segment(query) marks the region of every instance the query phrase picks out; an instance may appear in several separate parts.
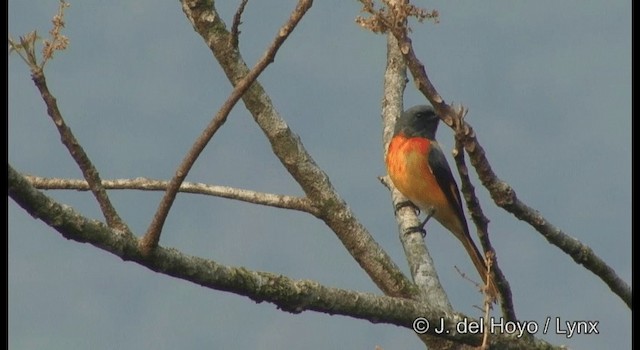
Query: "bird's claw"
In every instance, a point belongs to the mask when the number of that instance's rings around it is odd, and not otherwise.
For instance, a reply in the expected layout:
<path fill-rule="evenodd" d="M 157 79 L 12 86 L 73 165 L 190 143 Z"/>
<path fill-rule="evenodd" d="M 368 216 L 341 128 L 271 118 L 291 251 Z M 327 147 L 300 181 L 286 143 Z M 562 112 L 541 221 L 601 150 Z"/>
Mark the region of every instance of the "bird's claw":
<path fill-rule="evenodd" d="M 414 227 L 409 227 L 405 232 L 406 235 L 413 233 L 420 233 L 424 239 L 425 235 L 426 237 L 426 232 L 424 228 L 421 226 L 412 226 Z"/>

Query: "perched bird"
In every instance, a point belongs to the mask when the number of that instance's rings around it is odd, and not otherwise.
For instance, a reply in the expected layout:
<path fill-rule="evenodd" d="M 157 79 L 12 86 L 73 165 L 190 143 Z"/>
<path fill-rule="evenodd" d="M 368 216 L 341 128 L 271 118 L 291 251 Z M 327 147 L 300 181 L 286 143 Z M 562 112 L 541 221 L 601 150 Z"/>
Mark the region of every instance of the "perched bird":
<path fill-rule="evenodd" d="M 389 146 L 386 158 L 387 171 L 395 187 L 416 206 L 428 216 L 418 229 L 422 229 L 431 216 L 456 236 L 462 243 L 483 281 L 487 283 L 487 268 L 483 257 L 471 238 L 464 214 L 459 190 L 443 152 L 436 140 L 435 136 L 440 119 L 436 114 L 432 106 L 419 105 L 406 110 L 396 122 L 394 133 Z M 489 283 L 489 295 L 497 298 L 497 291 L 494 283 Z"/>

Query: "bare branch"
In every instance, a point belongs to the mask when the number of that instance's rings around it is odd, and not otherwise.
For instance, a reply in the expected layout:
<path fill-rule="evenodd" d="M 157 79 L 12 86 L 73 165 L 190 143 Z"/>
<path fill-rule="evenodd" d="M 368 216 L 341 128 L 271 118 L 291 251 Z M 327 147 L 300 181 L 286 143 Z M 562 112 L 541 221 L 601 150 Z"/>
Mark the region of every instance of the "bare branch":
<path fill-rule="evenodd" d="M 163 226 L 180 187 L 198 157 L 216 132 L 226 120 L 231 110 L 258 77 L 274 59 L 278 50 L 311 6 L 312 0 L 300 0 L 287 22 L 279 31 L 271 45 L 249 73 L 235 85 L 233 91 L 213 119 L 198 138 L 179 166 L 165 194 L 162 199 L 151 223 L 141 242 L 141 248 L 143 252 L 148 253 L 155 248 L 158 244 Z"/>
<path fill-rule="evenodd" d="M 418 289 L 403 274 L 397 266 L 358 220 L 331 184 L 327 175 L 317 165 L 308 153 L 298 137 L 288 126 L 275 110 L 272 103 L 260 83 L 256 81 L 243 97 L 245 105 L 269 141 L 274 153 L 310 199 L 319 210 L 318 218 L 324 221 L 327 226 L 331 228 L 349 252 L 375 283 L 385 294 L 410 298 L 416 295 Z M 229 34 L 211 2 L 203 0 L 183 0 L 183 11 L 195 29 L 203 38 L 220 64 L 228 78 L 234 85 L 241 81 L 248 73 L 248 68 L 236 48 L 229 46 Z"/>
<path fill-rule="evenodd" d="M 430 327 L 427 334 L 472 345 L 479 345 L 482 340 L 481 335 L 457 332 L 456 325 L 468 317 L 459 313 L 443 314 L 432 306 L 411 300 L 376 295 L 323 286 L 316 282 L 307 280 L 294 280 L 284 276 L 266 272 L 252 271 L 242 268 L 225 266 L 214 261 L 187 255 L 175 249 L 157 247 L 152 255 L 145 255 L 139 249 L 139 240 L 133 235 L 124 235 L 107 227 L 100 222 L 83 217 L 72 209 L 53 200 L 30 185 L 29 181 L 8 165 L 8 195 L 19 205 L 37 219 L 41 220 L 68 239 L 90 244 L 115 255 L 126 261 L 133 261 L 153 271 L 185 280 L 212 289 L 230 292 L 248 297 L 257 302 L 267 301 L 290 313 L 299 313 L 307 310 L 347 316 L 379 323 L 392 324 L 411 329 L 415 319 L 422 317 L 436 326 L 443 322 L 445 327 L 443 334 L 435 334 L 436 327 Z M 552 345 L 540 340 L 519 339 L 506 335 L 492 336 L 492 345 L 503 349 L 522 349 L 529 348 L 550 349 Z"/>
<path fill-rule="evenodd" d="M 296 197 L 284 195 L 260 192 L 230 187 L 222 186 L 210 185 L 202 183 L 185 182 L 179 187 L 179 192 L 207 195 L 236 200 L 261 205 L 301 211 L 316 215 L 318 211 L 307 198 Z M 124 179 L 102 180 L 102 187 L 108 190 L 124 190 L 163 191 L 167 189 L 169 185 L 169 181 L 158 180 L 145 178 L 137 178 L 133 179 Z M 75 190 L 84 191 L 89 190 L 87 182 L 83 180 L 73 179 L 47 178 L 27 175 L 25 177 L 36 189 L 53 190 Z"/>

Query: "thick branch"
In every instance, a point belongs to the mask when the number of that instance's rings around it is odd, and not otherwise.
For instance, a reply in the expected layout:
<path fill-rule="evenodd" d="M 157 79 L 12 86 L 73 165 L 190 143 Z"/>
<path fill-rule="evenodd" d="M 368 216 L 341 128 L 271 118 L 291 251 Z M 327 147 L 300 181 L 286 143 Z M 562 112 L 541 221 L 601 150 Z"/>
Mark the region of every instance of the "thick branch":
<path fill-rule="evenodd" d="M 230 187 L 211 185 L 201 183 L 183 182 L 179 188 L 179 192 L 207 195 L 224 198 L 232 199 L 255 204 L 301 211 L 316 215 L 318 211 L 307 198 L 296 197 L 284 195 L 260 192 Z M 125 190 L 162 191 L 166 190 L 169 185 L 168 181 L 150 179 L 145 178 L 102 180 L 102 186 L 107 190 Z M 50 190 L 60 190 L 64 189 L 85 191 L 89 189 L 87 182 L 82 180 L 74 179 L 46 178 L 28 175 L 24 177 L 35 187 L 39 189 Z"/>
<path fill-rule="evenodd" d="M 32 78 L 42 97 L 47 107 L 47 112 L 53 121 L 60 135 L 62 142 L 68 150 L 70 154 L 81 170 L 84 177 L 87 181 L 92 192 L 98 203 L 108 225 L 124 232 L 131 232 L 127 226 L 118 215 L 101 183 L 100 175 L 74 135 L 71 130 L 65 122 L 59 109 L 55 98 L 49 91 L 44 73 L 41 68 L 32 69 Z"/>
<path fill-rule="evenodd" d="M 310 280 L 294 280 L 285 276 L 222 265 L 210 260 L 184 254 L 175 249 L 158 247 L 150 254 L 143 254 L 139 249 L 139 242 L 134 235 L 126 235 L 111 229 L 99 222 L 83 217 L 69 207 L 60 204 L 34 188 L 29 181 L 9 165 L 8 170 L 8 195 L 19 205 L 30 214 L 56 230 L 64 237 L 83 243 L 88 243 L 113 254 L 126 261 L 133 261 L 153 271 L 185 280 L 212 289 L 230 292 L 248 297 L 257 302 L 267 301 L 288 312 L 297 313 L 308 310 L 341 315 L 367 320 L 374 323 L 388 323 L 411 329 L 414 320 L 419 317 L 425 317 L 431 324 L 439 325 L 441 318 L 445 323 L 445 334 L 436 334 L 431 326 L 429 334 L 473 345 L 480 344 L 481 336 L 457 333 L 455 325 L 464 319 L 465 315 L 457 314 L 443 315 L 428 305 L 410 300 L 376 295 L 326 287 Z M 496 348 L 513 349 L 535 348 L 544 349 L 552 348 L 548 343 L 537 340 L 517 339 L 503 335 L 492 337 Z"/>
<path fill-rule="evenodd" d="M 393 296 L 413 297 L 417 290 L 375 241 L 366 229 L 355 217 L 353 213 L 332 186 L 327 175 L 320 169 L 305 149 L 299 138 L 288 126 L 275 110 L 269 97 L 259 83 L 255 82 L 243 97 L 245 105 L 269 141 L 274 153 L 287 170 L 300 185 L 307 196 L 319 210 L 317 217 L 325 222 L 335 233 L 350 253 L 385 294 Z M 210 1 L 200 0 L 183 0 L 183 11 L 197 33 L 201 35 L 220 64 L 231 83 L 235 85 L 248 74 L 248 70 L 246 64 L 235 47 L 229 44 L 231 35 Z"/>
<path fill-rule="evenodd" d="M 151 223 L 141 242 L 141 247 L 146 254 L 156 247 L 160 238 L 162 228 L 181 185 L 198 157 L 215 133 L 226 120 L 228 115 L 235 105 L 257 78 L 274 59 L 278 50 L 311 6 L 312 0 L 300 0 L 289 19 L 279 31 L 273 42 L 252 70 L 245 75 L 234 87 L 233 91 L 210 123 L 196 141 L 183 160 L 176 172 L 165 194 L 162 199 Z"/>

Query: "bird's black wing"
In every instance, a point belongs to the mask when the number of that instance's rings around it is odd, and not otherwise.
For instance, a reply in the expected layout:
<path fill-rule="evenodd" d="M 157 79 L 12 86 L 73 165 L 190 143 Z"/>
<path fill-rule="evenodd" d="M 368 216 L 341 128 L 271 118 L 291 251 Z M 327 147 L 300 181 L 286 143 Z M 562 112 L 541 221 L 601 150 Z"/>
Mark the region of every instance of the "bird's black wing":
<path fill-rule="evenodd" d="M 446 196 L 448 202 L 452 207 L 456 213 L 466 233 L 468 234 L 468 226 L 464 214 L 459 189 L 443 152 L 436 141 L 431 140 L 431 143 L 429 153 L 428 164 L 436 179 L 438 184 Z"/>

